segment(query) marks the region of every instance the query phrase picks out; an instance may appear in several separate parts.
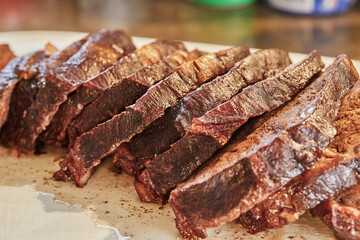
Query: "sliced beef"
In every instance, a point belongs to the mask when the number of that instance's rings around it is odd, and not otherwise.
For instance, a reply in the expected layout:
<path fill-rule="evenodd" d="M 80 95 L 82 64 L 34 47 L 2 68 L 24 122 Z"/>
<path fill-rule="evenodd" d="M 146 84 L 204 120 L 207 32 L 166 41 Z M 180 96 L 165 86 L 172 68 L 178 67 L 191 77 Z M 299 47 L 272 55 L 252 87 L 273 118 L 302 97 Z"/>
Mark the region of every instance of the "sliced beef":
<path fill-rule="evenodd" d="M 84 110 L 69 126 L 68 131 L 70 142 L 72 142 L 78 136 L 99 124 L 109 119 L 113 116 L 123 111 L 125 107 L 129 105 L 144 94 L 149 87 L 159 81 L 171 74 L 176 67 L 187 61 L 198 57 L 202 54 L 200 51 L 186 52 L 178 50 L 167 58 L 154 64 L 148 66 L 141 69 L 135 73 L 127 77 L 101 94 L 96 100 L 87 106 Z"/>
<path fill-rule="evenodd" d="M 356 183 L 360 169 L 360 162 L 357 162 L 358 154 L 357 148 L 360 143 L 360 83 L 358 83 L 343 99 L 335 124 L 337 133 L 332 143 L 324 150 L 323 155 L 320 161 L 313 165 L 311 169 L 304 174 L 291 181 L 283 188 L 247 212 L 241 215 L 239 219 L 240 223 L 252 233 L 256 233 L 262 231 L 273 228 L 278 228 L 294 221 L 307 210 L 313 208 L 323 200 L 332 197 L 342 189 L 349 187 Z M 348 71 L 348 77 L 358 78 L 358 74 L 354 68 L 352 72 Z"/>
<path fill-rule="evenodd" d="M 312 211 L 313 215 L 321 218 L 335 233 L 341 239 L 359 239 L 360 235 L 359 195 L 360 185 L 360 161 L 359 157 L 360 135 L 360 82 L 348 93 L 344 99 L 337 120 L 335 121 L 338 132 L 334 140 L 325 150 L 321 160 L 302 176 L 291 182 L 282 190 L 271 196 L 274 203 L 271 205 L 269 199 L 259 204 L 240 218 L 241 222 L 253 233 L 271 228 L 280 227 L 295 220 L 308 209 L 314 208 Z M 263 206 L 267 208 L 265 212 Z"/>
<path fill-rule="evenodd" d="M 169 202 L 172 206 L 176 216 L 177 227 L 184 236 L 189 238 L 206 237 L 205 228 L 214 227 L 237 218 L 242 213 L 246 212 L 294 179 L 319 160 L 323 150 L 335 136 L 337 130 L 333 126 L 342 98 L 357 80 L 352 64 L 346 56 L 340 56 L 325 72 L 288 104 L 246 137 L 235 138 L 221 151 L 201 170 L 193 177 L 172 191 Z"/>
<path fill-rule="evenodd" d="M 264 201 L 258 204 L 245 213 L 241 214 L 238 220 L 249 232 L 254 234 L 263 231 L 274 228 L 278 228 L 295 221 L 307 210 L 315 207 L 322 201 L 326 199 L 331 198 L 342 190 L 359 182 L 360 170 L 360 163 L 358 159 L 350 159 L 346 158 L 326 149 L 322 158 L 318 163 L 314 164 L 310 170 L 305 174 L 298 177 L 291 181 L 282 189 L 273 194 Z"/>
<path fill-rule="evenodd" d="M 136 181 L 135 186 L 142 200 L 160 203 L 166 202 L 168 192 L 179 183 L 189 178 L 194 171 L 208 160 L 215 152 L 226 144 L 234 132 L 239 128 L 251 117 L 255 117 L 275 109 L 291 99 L 300 89 L 302 89 L 315 74 L 321 71 L 323 64 L 318 53 L 314 51 L 303 60 L 295 65 L 291 65 L 275 76 L 259 82 L 247 87 L 240 93 L 236 95 L 230 100 L 207 112 L 199 118 L 194 119 L 188 132 L 178 141 L 172 145 L 170 149 L 161 154 L 156 156 L 153 160 L 146 163 L 145 168 L 139 176 L 138 181 Z"/>
<path fill-rule="evenodd" d="M 26 110 L 35 100 L 36 95 L 39 89 L 43 87 L 46 81 L 45 77 L 50 70 L 59 66 L 77 52 L 86 41 L 87 37 L 75 42 L 67 47 L 63 50 L 52 54 L 55 48 L 48 44 L 45 49 L 47 55 L 52 55 L 34 66 L 37 67 L 32 67 L 30 72 L 22 71 L 23 76 L 25 72 L 27 76 L 27 81 L 20 81 L 16 87 L 11 97 L 10 110 L 8 119 L 1 131 L 1 143 L 9 147 L 13 147 L 21 131 L 21 124 L 25 115 Z"/>
<path fill-rule="evenodd" d="M 155 155 L 161 153 L 170 148 L 170 145 L 180 139 L 188 129 L 191 124 L 192 119 L 200 116 L 211 109 L 228 100 L 246 86 L 272 76 L 281 71 L 291 63 L 287 53 L 278 49 L 269 49 L 256 52 L 242 60 L 226 74 L 215 79 L 192 92 L 182 99 L 178 104 L 167 110 L 164 116 L 151 124 L 145 131 L 133 137 L 129 143 L 122 144 L 117 150 L 115 156 L 115 162 L 126 172 L 134 175 L 134 171 L 138 173 L 143 167 L 144 163 L 154 158 Z"/>
<path fill-rule="evenodd" d="M 341 192 L 341 196 L 336 198 L 337 199 L 330 198 L 324 201 L 312 210 L 312 214 L 319 217 L 324 223 L 332 229 L 339 239 L 346 240 L 356 240 L 360 239 L 360 185 L 356 185 L 352 187 Z"/>
<path fill-rule="evenodd" d="M 15 57 L 14 53 L 12 52 L 8 44 L 0 44 L 0 71 Z"/>
<path fill-rule="evenodd" d="M 92 34 L 88 36 L 87 40 L 76 53 L 58 67 L 50 69 L 37 93 L 34 101 L 24 114 L 24 118 L 20 126 L 19 133 L 15 141 L 14 149 L 21 153 L 29 153 L 34 152 L 38 135 L 48 126 L 59 107 L 66 100 L 69 93 L 73 91 L 88 79 L 98 74 L 105 69 L 111 66 L 123 53 L 122 46 L 124 42 L 122 38 L 124 35 L 123 31 L 115 30 L 103 30 L 98 33 Z"/>
<path fill-rule="evenodd" d="M 157 40 L 140 48 L 132 53 L 135 47 L 131 41 L 130 36 L 127 35 L 121 38 L 125 40 L 122 46 L 123 52 L 122 57 L 130 52 L 130 54 L 122 58 L 109 69 L 90 79 L 83 85 L 78 88 L 69 98 L 67 101 L 62 104 L 46 130 L 41 136 L 41 140 L 46 143 L 59 146 L 62 145 L 67 145 L 67 129 L 72 120 L 82 112 L 86 105 L 97 99 L 98 102 L 106 101 L 110 103 L 109 97 L 113 97 L 110 91 L 105 91 L 115 85 L 122 85 L 122 88 L 132 86 L 123 86 L 125 77 L 146 66 L 158 62 L 177 50 L 185 50 L 183 43 L 175 41 L 165 40 Z M 104 80 L 103 76 L 114 70 L 116 68 L 116 78 L 109 79 Z M 124 96 L 123 102 L 113 102 L 113 104 L 119 103 L 121 109 L 130 104 Z M 97 88 L 97 84 L 101 83 L 101 89 Z M 116 89 L 111 89 L 118 94 L 120 94 Z M 108 113 L 104 118 L 108 119 L 112 116 L 107 117 Z M 126 93 L 121 93 L 126 97 Z M 129 89 L 130 95 L 132 91 Z"/>
<path fill-rule="evenodd" d="M 44 60 L 47 56 L 45 51 L 36 51 L 20 57 L 15 58 L 9 62 L 0 73 L 0 128 L 2 128 L 6 121 L 8 117 L 11 99 L 16 85 L 20 82 L 29 80 L 37 74 L 37 67 L 40 62 Z M 4 131 L 2 129 L 2 136 Z M 25 98 L 27 96 L 21 96 Z"/>
<path fill-rule="evenodd" d="M 123 112 L 115 116 L 111 119 L 99 125 L 88 132 L 83 134 L 75 140 L 74 145 L 69 151 L 68 155 L 65 161 L 61 163 L 62 170 L 55 175 L 55 177 L 64 176 L 70 174 L 78 186 L 84 186 L 91 174 L 92 169 L 100 163 L 102 158 L 114 152 L 121 143 L 128 141 L 135 135 L 141 132 L 150 124 L 157 119 L 163 116 L 166 109 L 176 104 L 183 97 L 201 84 L 219 75 L 226 73 L 243 55 L 244 47 L 236 47 L 226 50 L 220 51 L 215 54 L 208 54 L 189 62 L 175 69 L 174 73 L 149 89 L 136 103 L 130 106 Z"/>

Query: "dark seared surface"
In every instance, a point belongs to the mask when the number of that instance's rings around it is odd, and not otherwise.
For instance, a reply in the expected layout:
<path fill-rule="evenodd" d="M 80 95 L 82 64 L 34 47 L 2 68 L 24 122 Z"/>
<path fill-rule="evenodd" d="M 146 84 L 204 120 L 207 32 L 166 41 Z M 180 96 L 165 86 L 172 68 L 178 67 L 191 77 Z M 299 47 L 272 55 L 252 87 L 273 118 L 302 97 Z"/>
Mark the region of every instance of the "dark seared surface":
<path fill-rule="evenodd" d="M 51 122 L 46 128 L 39 136 L 39 140 L 44 143 L 55 146 L 62 147 L 67 147 L 68 143 L 67 127 L 74 117 L 81 112 L 84 108 L 86 104 L 92 101 L 97 97 L 99 93 L 98 91 L 80 86 L 77 90 L 68 95 L 68 99 L 63 103 L 60 106 L 58 110 L 54 116 Z"/>
<path fill-rule="evenodd" d="M 29 80 L 37 74 L 37 66 L 46 56 L 45 51 L 37 51 L 20 57 L 14 58 L 0 73 L 0 128 L 2 128 L 8 118 L 9 110 L 11 104 L 11 100 L 13 92 L 19 82 Z M 19 99 L 21 101 L 17 104 L 27 104 L 27 102 L 24 98 L 23 100 Z M 16 109 L 12 109 L 11 111 L 16 111 Z M 27 96 L 20 96 L 25 98 Z M 3 130 L 1 132 L 3 135 Z M 9 114 L 12 115 L 12 113 Z"/>
<path fill-rule="evenodd" d="M 187 179 L 191 173 L 204 163 L 203 159 L 209 159 L 218 148 L 222 147 L 215 139 L 208 136 L 198 135 L 190 133 L 186 135 L 186 139 L 178 141 L 171 147 L 170 151 L 167 151 L 157 156 L 151 161 L 147 162 L 144 167 L 145 168 L 138 177 L 136 189 L 142 201 L 153 202 L 161 204 L 165 203 L 167 199 L 167 193 L 179 183 Z M 177 157 L 178 155 L 182 156 L 180 163 Z M 148 194 L 152 196 L 158 196 L 153 200 Z M 148 191 L 143 190 L 139 191 L 139 187 L 147 190 Z"/>
<path fill-rule="evenodd" d="M 125 77 L 146 66 L 162 60 L 172 53 L 179 49 L 184 50 L 185 48 L 181 42 L 166 40 L 158 40 L 146 45 L 135 51 L 135 47 L 133 44 L 129 35 L 123 32 L 122 41 L 122 45 L 118 44 L 119 48 L 123 50 L 119 56 L 120 60 L 113 65 L 110 69 L 117 69 L 116 74 L 116 78 L 104 80 L 101 76 L 106 73 L 103 72 L 98 75 L 101 75 L 88 80 L 85 84 L 79 87 L 66 102 L 62 104 L 47 129 L 42 138 L 45 142 L 55 145 L 67 145 L 67 129 L 72 120 L 76 118 L 83 110 L 90 103 L 96 99 L 99 101 L 106 101 L 112 103 L 109 107 L 117 103 L 118 98 L 113 98 L 111 102 L 107 97 L 115 97 L 110 92 L 110 96 L 105 94 L 100 95 L 100 93 L 123 82 Z M 126 105 L 133 103 L 125 100 L 124 102 L 119 101 L 119 106 L 114 106 L 121 109 L 123 109 Z M 126 99 L 126 92 L 122 89 L 114 90 L 119 96 L 124 95 Z M 97 84 L 101 84 L 101 90 L 98 88 L 94 88 Z M 112 115 L 107 118 L 107 114 L 104 118 L 109 119 Z M 96 126 L 95 124 L 86 130 Z"/>
<path fill-rule="evenodd" d="M 73 121 L 68 130 L 70 141 L 72 141 L 78 136 L 99 124 L 109 119 L 113 116 L 123 111 L 125 107 L 133 103 L 137 99 L 143 95 L 149 87 L 166 77 L 170 75 L 177 66 L 181 65 L 187 61 L 199 57 L 202 53 L 198 51 L 189 52 L 185 52 L 181 50 L 178 50 L 165 59 L 141 69 L 121 81 L 101 94 L 93 103 L 89 104 L 79 116 Z"/>
<path fill-rule="evenodd" d="M 12 52 L 8 44 L 0 44 L 0 71 L 15 57 L 14 53 Z"/>
<path fill-rule="evenodd" d="M 157 39 L 153 44 L 149 44 L 145 45 L 136 51 L 136 54 L 131 54 L 127 57 L 119 61 L 104 72 L 104 74 L 99 75 L 89 80 L 83 84 L 84 86 L 96 89 L 102 91 L 115 84 L 120 80 L 130 74 L 144 67 L 152 64 L 159 61 L 167 56 L 175 50 L 186 50 L 182 42 L 169 40 L 165 40 Z M 127 71 L 130 73 L 124 76 L 122 72 L 126 72 Z M 163 47 L 167 46 L 168 48 Z"/>
<path fill-rule="evenodd" d="M 323 159 L 313 166 L 317 169 L 310 170 L 305 176 L 301 176 L 296 178 L 279 191 L 272 195 L 264 201 L 258 204 L 253 208 L 247 212 L 240 215 L 239 221 L 249 232 L 254 234 L 258 232 L 274 228 L 278 228 L 295 221 L 307 210 L 315 207 L 322 201 L 330 198 L 343 189 L 359 182 L 360 167 L 360 163 L 357 159 L 352 161 L 341 159 L 335 160 L 333 158 L 326 160 Z"/>
<path fill-rule="evenodd" d="M 166 150 L 181 137 L 174 125 L 174 121 L 179 112 L 180 105 L 178 104 L 165 110 L 164 116 L 156 120 L 152 123 L 142 132 L 136 135 L 128 142 L 121 144 L 116 150 L 114 159 L 114 163 L 122 169 L 125 173 L 132 175 L 139 175 L 145 166 L 144 165 L 147 161 L 151 161 L 155 155 L 161 153 Z"/>
<path fill-rule="evenodd" d="M 89 103 L 95 99 L 99 94 L 98 90 L 91 88 L 83 86 L 79 86 L 74 92 L 69 95 L 68 99 L 61 105 L 44 132 L 40 136 L 40 140 L 45 143 L 54 145 L 59 146 L 66 146 L 68 141 L 67 140 L 67 127 L 71 120 L 77 116 L 81 112 L 85 105 Z M 130 36 L 126 33 L 120 30 L 115 39 L 117 47 L 116 52 L 113 57 L 117 58 L 110 61 L 112 62 L 115 61 L 127 55 L 135 50 L 136 48 L 132 42 Z M 88 81 L 95 81 L 96 77 L 91 77 L 87 82 Z M 102 73 L 96 74 L 101 76 Z"/>
<path fill-rule="evenodd" d="M 131 174 L 135 171 L 138 172 L 146 161 L 153 158 L 155 154 L 159 154 L 170 148 L 170 145 L 181 138 L 188 129 L 191 124 L 192 119 L 201 116 L 207 111 L 228 100 L 242 89 L 248 85 L 274 75 L 282 70 L 291 63 L 289 58 L 286 52 L 278 49 L 261 50 L 255 53 L 241 61 L 225 75 L 218 77 L 210 82 L 203 85 L 183 98 L 179 103 L 170 110 L 166 112 L 163 118 L 159 119 L 152 124 L 142 133 L 137 135 L 129 142 L 120 146 L 115 155 L 115 161 L 127 172 Z"/>
<path fill-rule="evenodd" d="M 17 93 L 14 93 L 12 104 L 15 106 L 11 108 L 11 118 L 4 128 L 4 134 L 2 134 L 1 139 L 2 143 L 10 147 L 17 143 L 19 137 L 22 130 L 22 123 L 25 116 L 25 111 L 35 100 L 36 95 L 40 88 L 44 88 L 46 81 L 46 76 L 50 70 L 59 66 L 69 59 L 73 55 L 77 52 L 86 41 L 87 37 L 73 43 L 61 51 L 57 52 L 50 57 L 41 62 L 37 68 L 37 77 L 26 82 L 22 81 L 20 85 L 17 87 L 16 91 L 19 91 L 19 96 L 21 99 L 25 97 L 24 101 L 20 102 L 17 99 L 18 97 Z M 23 93 L 26 96 L 22 96 Z M 33 73 L 36 71 L 32 71 Z"/>
<path fill-rule="evenodd" d="M 87 37 L 73 43 L 61 51 L 57 52 L 51 56 L 40 63 L 37 67 L 37 77 L 25 82 L 21 81 L 19 86 L 14 90 L 19 92 L 19 97 L 22 99 L 25 97 L 27 99 L 17 101 L 18 96 L 17 93 L 11 97 L 15 99 L 10 103 L 15 105 L 10 109 L 11 115 L 9 121 L 3 129 L 4 133 L 1 138 L 2 143 L 10 147 L 16 144 L 17 140 L 19 136 L 22 131 L 22 122 L 25 116 L 25 111 L 35 100 L 36 95 L 39 89 L 44 88 L 46 80 L 45 78 L 50 70 L 59 66 L 77 52 L 80 48 L 86 41 Z M 48 55 L 53 51 L 53 47 L 47 45 L 45 50 L 50 53 Z M 32 73 L 31 75 L 35 74 L 34 68 L 30 68 Z M 22 96 L 23 93 L 25 96 Z"/>
<path fill-rule="evenodd" d="M 279 49 L 265 49 L 252 54 L 240 62 L 227 74 L 212 81 L 185 97 L 180 104 L 181 105 L 180 112 L 176 119 L 175 125 L 182 137 L 189 130 L 193 118 L 199 117 L 219 104 L 228 100 L 236 93 L 248 85 L 254 84 L 259 81 L 275 75 L 291 64 L 288 54 L 284 51 Z"/>
<path fill-rule="evenodd" d="M 86 106 L 79 116 L 72 121 L 67 130 L 69 138 L 69 148 L 73 145 L 74 140 L 83 133 L 84 133 L 95 127 L 99 124 L 109 119 L 123 110 L 127 106 L 133 103 L 134 99 L 140 98 L 142 94 L 146 92 L 147 88 L 143 86 L 127 80 L 124 80 L 116 85 L 108 89 L 98 98 L 90 104 Z"/>
<path fill-rule="evenodd" d="M 117 59 L 119 53 L 117 49 L 122 49 L 116 44 L 121 44 L 122 40 L 118 38 L 122 36 L 122 31 L 112 30 L 104 30 L 97 33 L 89 35 L 86 42 L 81 46 L 79 50 L 59 66 L 55 68 L 50 69 L 46 75 L 45 80 L 39 89 L 36 95 L 35 100 L 29 108 L 25 112 L 25 116 L 21 125 L 21 130 L 15 144 L 14 148 L 21 153 L 27 153 L 34 152 L 38 135 L 50 124 L 51 120 L 57 111 L 59 107 L 67 98 L 68 94 L 76 89 L 81 83 L 94 76 L 113 64 Z"/>
<path fill-rule="evenodd" d="M 34 100 L 38 87 L 38 80 L 36 76 L 39 72 L 39 66 L 44 63 L 49 56 L 55 53 L 51 51 L 56 49 L 49 45 L 45 48 L 53 48 L 51 49 L 45 49 L 45 51 L 38 51 L 18 58 L 22 59 L 16 63 L 14 69 L 17 74 L 18 78 L 18 82 L 12 92 L 9 105 L 9 109 L 7 119 L 1 130 L 1 134 L 0 139 L 3 145 L 8 147 L 12 147 L 12 144 L 18 133 L 19 126 L 23 118 L 24 112 L 31 104 Z"/>
<path fill-rule="evenodd" d="M 233 133 L 247 121 L 251 117 L 255 117 L 275 109 L 291 99 L 297 92 L 305 86 L 312 76 L 321 71 L 323 64 L 318 53 L 314 51 L 302 61 L 297 64 L 289 66 L 276 76 L 256 83 L 247 87 L 241 92 L 228 101 L 207 112 L 202 116 L 193 120 L 189 131 L 178 141 L 172 145 L 170 149 L 161 154 L 156 156 L 153 160 L 147 163 L 145 169 L 139 177 L 139 181 L 145 185 L 149 186 L 159 195 L 164 195 L 179 183 L 188 179 L 195 170 L 209 159 L 214 153 L 228 142 Z M 202 139 L 206 136 L 212 140 L 213 147 L 202 148 Z M 169 169 L 166 171 L 159 171 L 159 169 Z"/>
<path fill-rule="evenodd" d="M 341 190 L 357 183 L 360 171 L 360 164 L 357 149 L 360 143 L 360 91 L 358 83 L 343 99 L 335 124 L 337 130 L 337 134 L 331 144 L 325 149 L 321 160 L 303 175 L 296 178 L 279 191 L 272 195 L 264 201 L 258 204 L 248 212 L 241 215 L 239 220 L 252 234 L 272 228 L 277 228 L 294 221 L 307 210 L 313 208 L 322 201 L 337 194 Z M 356 79 L 357 73 L 354 69 L 352 74 L 348 71 L 347 77 Z"/>
<path fill-rule="evenodd" d="M 340 56 L 327 70 L 323 75 L 319 77 L 293 100 L 262 125 L 244 139 L 231 141 L 224 149 L 214 157 L 208 165 L 188 181 L 178 186 L 170 195 L 170 202 L 176 214 L 177 227 L 184 236 L 206 236 L 205 229 L 209 227 L 214 227 L 237 218 L 241 213 L 245 213 L 258 203 L 264 200 L 299 175 L 320 159 L 323 148 L 327 146 L 337 132 L 333 124 L 336 117 L 342 98 L 355 83 L 357 79 L 353 72 L 349 59 L 345 56 Z M 246 174 L 245 178 L 251 177 L 253 185 L 249 186 L 249 192 L 235 204 L 231 198 L 233 191 L 227 188 L 224 184 L 232 179 L 238 163 L 248 165 L 252 174 Z M 216 209 L 199 204 L 202 200 L 204 192 L 216 193 L 219 198 L 212 200 L 219 203 L 218 206 L 228 206 L 231 202 L 235 207 L 225 213 L 221 208 Z M 222 212 L 222 216 L 216 217 L 216 212 Z M 220 178 L 223 182 L 216 182 Z M 193 213 L 188 214 L 191 208 Z"/>
<path fill-rule="evenodd" d="M 215 54 L 208 54 L 187 63 L 177 68 L 174 73 L 148 90 L 146 94 L 139 99 L 124 112 L 114 116 L 111 120 L 101 124 L 76 139 L 74 147 L 69 150 L 66 164 L 78 186 L 84 186 L 89 176 L 89 172 L 94 166 L 98 165 L 103 157 L 115 151 L 118 146 L 122 143 L 130 140 L 133 136 L 142 131 L 152 122 L 164 115 L 164 111 L 168 108 L 175 105 L 181 98 L 201 84 L 219 75 L 226 73 L 239 60 L 239 56 L 243 49 L 242 47 L 237 47 L 221 51 Z M 119 126 L 119 122 L 127 121 L 130 126 Z M 105 141 L 100 140 L 106 136 Z M 92 146 L 97 145 L 95 150 Z M 61 170 L 67 170 L 65 167 Z M 85 172 L 88 175 L 84 176 Z"/>

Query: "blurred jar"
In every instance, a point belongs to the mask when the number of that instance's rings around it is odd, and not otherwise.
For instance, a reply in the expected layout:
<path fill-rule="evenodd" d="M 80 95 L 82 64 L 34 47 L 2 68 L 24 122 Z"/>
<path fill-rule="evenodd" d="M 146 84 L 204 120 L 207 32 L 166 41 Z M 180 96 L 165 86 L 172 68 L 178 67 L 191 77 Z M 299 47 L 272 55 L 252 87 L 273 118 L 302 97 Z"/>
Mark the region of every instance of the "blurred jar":
<path fill-rule="evenodd" d="M 188 2 L 199 4 L 209 7 L 219 9 L 233 10 L 246 7 L 250 5 L 256 1 L 254 0 L 188 0 Z"/>
<path fill-rule="evenodd" d="M 264 0 L 268 5 L 273 8 L 281 11 L 295 14 L 310 15 L 324 15 L 337 14 L 345 12 L 351 8 L 354 4 L 356 0 Z"/>

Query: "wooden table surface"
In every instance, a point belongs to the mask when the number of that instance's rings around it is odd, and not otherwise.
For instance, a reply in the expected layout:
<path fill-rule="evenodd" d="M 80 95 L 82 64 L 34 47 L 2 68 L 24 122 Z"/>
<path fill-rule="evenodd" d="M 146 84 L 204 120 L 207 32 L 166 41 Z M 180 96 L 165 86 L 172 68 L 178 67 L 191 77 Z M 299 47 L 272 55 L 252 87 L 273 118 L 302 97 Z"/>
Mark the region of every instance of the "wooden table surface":
<path fill-rule="evenodd" d="M 316 48 L 322 55 L 335 56 L 341 53 L 347 53 L 351 58 L 360 59 L 360 0 L 353 9 L 346 13 L 338 16 L 316 17 L 293 16 L 281 13 L 267 8 L 261 1 L 247 8 L 230 11 L 224 11 L 209 9 L 180 0 L 44 0 L 0 0 L 0 31 L 33 30 L 63 30 L 93 32 L 103 28 L 122 28 L 135 36 L 177 39 L 182 40 L 233 45 L 245 44 L 251 47 L 259 48 L 280 47 L 289 51 L 306 53 Z"/>

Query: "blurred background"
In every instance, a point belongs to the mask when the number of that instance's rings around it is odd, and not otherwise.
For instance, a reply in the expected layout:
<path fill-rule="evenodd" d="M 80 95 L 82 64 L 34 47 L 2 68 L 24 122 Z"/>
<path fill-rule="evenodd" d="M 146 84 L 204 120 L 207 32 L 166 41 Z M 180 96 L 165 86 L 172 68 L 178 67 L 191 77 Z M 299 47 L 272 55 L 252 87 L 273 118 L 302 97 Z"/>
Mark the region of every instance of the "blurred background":
<path fill-rule="evenodd" d="M 190 41 L 234 45 L 245 44 L 251 47 L 260 48 L 279 47 L 289 51 L 305 53 L 317 48 L 322 55 L 335 56 L 341 53 L 347 53 L 351 58 L 360 59 L 360 1 L 350 0 L 353 6 L 346 11 L 347 7 L 326 14 L 319 12 L 304 11 L 309 7 L 309 2 L 314 3 L 319 0 L 309 0 L 306 6 L 289 6 L 289 3 L 298 2 L 304 2 L 308 0 L 277 0 L 271 9 L 264 1 L 242 0 L 187 0 L 57 0 L 0 0 L 0 31 L 35 30 L 59 30 L 89 32 L 95 32 L 102 28 L 120 28 L 124 29 L 134 36 L 176 39 Z M 327 2 L 327 10 L 345 0 L 322 0 Z M 294 14 L 298 9 L 300 14 Z M 290 8 L 293 13 L 288 13 Z"/>

